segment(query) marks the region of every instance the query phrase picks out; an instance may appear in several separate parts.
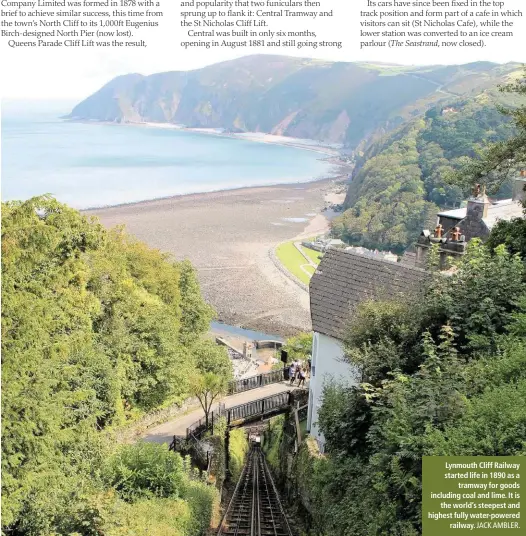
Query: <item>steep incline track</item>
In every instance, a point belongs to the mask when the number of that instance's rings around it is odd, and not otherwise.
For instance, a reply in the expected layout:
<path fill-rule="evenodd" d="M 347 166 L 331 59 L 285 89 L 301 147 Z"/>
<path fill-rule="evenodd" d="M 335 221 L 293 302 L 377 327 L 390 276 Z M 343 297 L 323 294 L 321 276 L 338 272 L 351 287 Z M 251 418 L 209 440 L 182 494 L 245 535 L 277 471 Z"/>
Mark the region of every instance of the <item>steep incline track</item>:
<path fill-rule="evenodd" d="M 277 491 L 263 454 L 257 444 L 252 448 L 220 527 L 216 536 L 295 536 L 290 528 Z"/>

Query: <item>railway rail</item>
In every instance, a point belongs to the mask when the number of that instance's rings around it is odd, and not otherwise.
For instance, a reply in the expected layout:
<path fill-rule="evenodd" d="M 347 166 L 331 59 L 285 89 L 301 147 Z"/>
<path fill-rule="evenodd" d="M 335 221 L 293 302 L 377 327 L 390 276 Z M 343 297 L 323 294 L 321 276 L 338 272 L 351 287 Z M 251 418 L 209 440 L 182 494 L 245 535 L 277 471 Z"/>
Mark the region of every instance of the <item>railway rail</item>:
<path fill-rule="evenodd" d="M 245 465 L 216 536 L 295 536 L 290 527 L 265 458 L 257 442 L 252 447 Z"/>

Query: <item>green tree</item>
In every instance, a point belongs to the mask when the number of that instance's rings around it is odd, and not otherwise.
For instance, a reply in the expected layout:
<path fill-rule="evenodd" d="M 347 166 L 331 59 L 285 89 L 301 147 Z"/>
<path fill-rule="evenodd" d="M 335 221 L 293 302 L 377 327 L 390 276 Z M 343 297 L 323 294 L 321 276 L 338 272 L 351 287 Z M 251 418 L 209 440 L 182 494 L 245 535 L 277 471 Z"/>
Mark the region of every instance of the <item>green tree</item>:
<path fill-rule="evenodd" d="M 201 297 L 190 266 L 171 262 L 167 256 L 140 243 L 120 229 L 106 231 L 96 220 L 86 217 L 46 195 L 21 202 L 15 201 L 2 204 L 2 523 L 5 532 L 18 536 L 39 536 L 70 533 L 97 534 L 97 510 L 92 500 L 101 490 L 100 467 L 111 448 L 106 439 L 105 429 L 170 401 L 188 397 L 195 363 L 186 335 L 182 312 L 191 318 L 196 341 L 208 327 L 210 310 Z M 181 274 L 184 270 L 186 283 L 180 288 Z"/>
<path fill-rule="evenodd" d="M 312 333 L 301 333 L 287 339 L 283 348 L 288 354 L 288 361 L 303 360 L 310 358 L 312 351 L 312 345 L 313 337 Z"/>
<path fill-rule="evenodd" d="M 498 106 L 499 111 L 510 119 L 516 134 L 507 139 L 493 144 L 483 150 L 479 151 L 478 157 L 467 160 L 458 173 L 452 176 L 450 180 L 463 186 L 466 191 L 472 190 L 474 183 L 484 184 L 490 192 L 496 192 L 506 180 L 511 178 L 526 165 L 526 106 L 522 98 L 515 107 Z M 510 94 L 520 99 L 526 95 L 526 67 L 522 76 L 507 84 L 500 86 L 500 92 Z"/>
<path fill-rule="evenodd" d="M 364 536 L 368 534 L 405 535 L 416 536 L 421 533 L 421 459 L 423 455 L 511 455 L 524 453 L 526 442 L 526 392 L 523 387 L 526 377 L 525 267 L 518 256 L 513 256 L 501 245 L 491 254 L 488 248 L 475 241 L 453 272 L 432 277 L 424 295 L 418 301 L 366 302 L 360 307 L 350 325 L 345 345 L 348 361 L 362 372 L 361 384 L 348 386 L 334 384 L 326 387 L 318 422 L 327 442 L 327 464 L 308 491 L 328 507 L 314 510 L 319 534 Z"/>
<path fill-rule="evenodd" d="M 211 372 L 206 372 L 201 374 L 196 374 L 191 383 L 191 393 L 197 397 L 205 414 L 205 424 L 208 429 L 209 417 L 213 403 L 220 397 L 226 393 L 228 388 L 228 384 L 224 377 Z"/>
<path fill-rule="evenodd" d="M 181 272 L 179 282 L 179 286 L 182 298 L 181 307 L 181 311 L 182 323 L 180 333 L 181 341 L 185 344 L 190 344 L 198 340 L 200 336 L 208 331 L 210 323 L 214 316 L 214 310 L 207 304 L 202 299 L 196 270 L 187 259 L 181 262 Z"/>
<path fill-rule="evenodd" d="M 233 365 L 225 346 L 220 346 L 213 341 L 203 338 L 192 345 L 191 352 L 195 361 L 195 368 L 201 373 L 212 373 L 222 378 L 224 382 L 229 382 L 233 380 Z"/>

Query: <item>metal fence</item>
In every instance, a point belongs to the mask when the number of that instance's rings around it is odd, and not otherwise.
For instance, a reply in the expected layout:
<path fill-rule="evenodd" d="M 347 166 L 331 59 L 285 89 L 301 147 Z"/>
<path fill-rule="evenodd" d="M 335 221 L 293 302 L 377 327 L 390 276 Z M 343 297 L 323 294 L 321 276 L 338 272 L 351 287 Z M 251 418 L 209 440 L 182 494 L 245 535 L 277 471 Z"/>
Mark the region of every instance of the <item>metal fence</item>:
<path fill-rule="evenodd" d="M 267 373 L 261 374 L 243 379 L 230 382 L 229 385 L 228 394 L 234 394 L 254 389 L 275 383 L 278 383 L 284 380 L 284 372 L 283 368 L 278 370 L 274 370 Z"/>
<path fill-rule="evenodd" d="M 194 436 L 192 435 L 188 438 L 184 436 L 178 436 L 174 435 L 172 441 L 169 446 L 169 450 L 175 452 L 179 452 L 185 455 L 190 455 L 192 459 L 198 466 L 202 470 L 209 472 L 212 457 L 211 450 L 207 444 L 199 440 Z"/>
<path fill-rule="evenodd" d="M 228 424 L 241 420 L 259 415 L 264 416 L 277 410 L 282 409 L 290 405 L 291 396 L 289 392 L 281 393 L 233 407 L 227 410 L 227 420 Z"/>
<path fill-rule="evenodd" d="M 224 414 L 224 407 L 220 407 L 218 410 L 210 412 L 208 420 L 208 424 L 205 417 L 203 417 L 197 421 L 191 424 L 187 429 L 186 433 L 186 437 L 189 438 L 193 437 L 198 440 L 201 440 L 204 434 L 209 431 L 213 433 L 214 429 L 214 426 Z"/>
<path fill-rule="evenodd" d="M 214 424 L 218 422 L 219 418 L 225 417 L 229 426 L 235 422 L 260 416 L 265 416 L 281 410 L 287 407 L 291 404 L 291 392 L 284 392 L 226 409 L 222 406 L 216 411 L 211 412 L 207 424 L 205 416 L 192 424 L 187 428 L 186 435 L 186 439 L 194 438 L 200 441 L 207 431 L 213 432 Z"/>

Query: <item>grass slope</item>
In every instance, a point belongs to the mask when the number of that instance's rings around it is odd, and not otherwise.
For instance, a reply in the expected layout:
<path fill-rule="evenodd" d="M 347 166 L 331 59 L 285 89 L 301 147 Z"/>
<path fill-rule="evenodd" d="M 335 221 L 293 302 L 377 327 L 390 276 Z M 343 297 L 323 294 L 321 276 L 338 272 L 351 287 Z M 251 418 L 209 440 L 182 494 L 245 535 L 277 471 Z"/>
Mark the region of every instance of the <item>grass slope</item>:
<path fill-rule="evenodd" d="M 286 269 L 304 283 L 308 285 L 310 281 L 310 277 L 314 274 L 315 268 L 307 263 L 307 259 L 299 252 L 294 243 L 294 241 L 290 241 L 282 244 L 276 249 L 276 253 L 279 260 Z M 302 247 L 302 251 L 317 265 L 319 264 L 321 255 L 319 252 Z M 305 270 L 311 275 L 307 275 L 304 270 Z"/>

